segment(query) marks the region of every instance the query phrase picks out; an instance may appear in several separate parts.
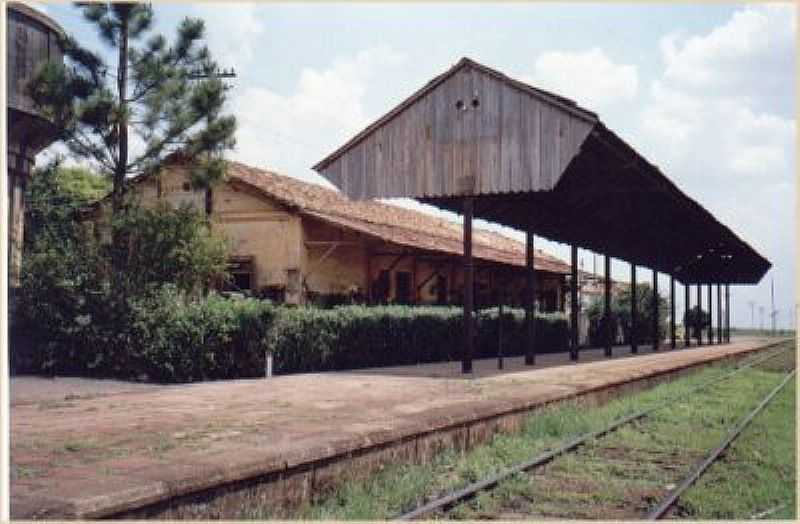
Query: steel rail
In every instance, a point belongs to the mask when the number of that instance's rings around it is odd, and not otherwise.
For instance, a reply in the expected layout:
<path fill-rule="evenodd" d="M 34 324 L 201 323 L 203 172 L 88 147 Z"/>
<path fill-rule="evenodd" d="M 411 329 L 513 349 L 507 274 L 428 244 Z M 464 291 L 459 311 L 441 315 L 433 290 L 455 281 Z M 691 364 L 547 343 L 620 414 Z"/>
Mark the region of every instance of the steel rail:
<path fill-rule="evenodd" d="M 782 348 L 763 356 L 756 356 L 752 361 L 742 365 L 730 372 L 706 381 L 655 405 L 615 421 L 602 429 L 584 434 L 573 439 L 555 449 L 540 455 L 531 460 L 515 465 L 485 479 L 470 484 L 460 489 L 438 498 L 414 509 L 396 516 L 393 520 L 412 520 L 440 509 L 450 507 L 469 498 L 482 491 L 493 488 L 500 482 L 515 474 L 546 464 L 555 458 L 578 447 L 589 440 L 603 436 L 617 429 L 622 426 L 643 418 L 658 410 L 671 406 L 673 402 L 686 396 L 706 388 L 716 383 L 729 379 L 737 374 L 782 354 L 787 350 Z"/>
<path fill-rule="evenodd" d="M 750 516 L 750 520 L 754 520 L 761 519 L 765 517 L 775 513 L 789 505 L 789 503 L 784 503 L 769 509 L 762 511 Z"/>
<path fill-rule="evenodd" d="M 647 520 L 657 520 L 663 517 L 678 500 L 683 493 L 702 476 L 705 471 L 713 464 L 752 421 L 774 398 L 796 374 L 796 369 L 788 373 L 780 383 L 761 401 L 757 407 L 748 414 L 704 460 L 700 462 L 686 478 L 676 487 L 654 508 L 647 514 Z"/>

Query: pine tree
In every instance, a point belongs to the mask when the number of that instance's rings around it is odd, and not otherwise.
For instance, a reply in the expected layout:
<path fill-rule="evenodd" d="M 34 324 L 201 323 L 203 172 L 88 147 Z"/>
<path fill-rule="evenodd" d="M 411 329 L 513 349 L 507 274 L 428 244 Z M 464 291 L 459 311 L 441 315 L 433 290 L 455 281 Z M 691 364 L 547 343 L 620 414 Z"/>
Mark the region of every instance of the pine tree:
<path fill-rule="evenodd" d="M 112 222 L 123 213 L 126 205 L 127 182 L 132 176 L 157 174 L 165 156 L 179 150 L 194 166 L 192 180 L 196 187 L 207 186 L 224 176 L 224 162 L 220 154 L 234 145 L 235 117 L 222 114 L 227 88 L 215 74 L 217 67 L 203 42 L 204 24 L 201 19 L 185 18 L 178 27 L 175 41 L 170 46 L 164 36 L 152 33 L 154 14 L 150 5 L 140 3 L 76 4 L 86 19 L 95 26 L 104 44 L 113 50 L 116 58 L 112 69 L 99 54 L 85 48 L 72 36 L 65 37 L 61 42 L 65 53 L 65 63 L 47 63 L 29 85 L 29 92 L 37 106 L 59 125 L 61 139 L 75 156 L 91 161 L 97 171 L 109 177 L 112 182 Z M 112 234 L 115 252 L 123 252 L 119 248 L 124 239 Z"/>

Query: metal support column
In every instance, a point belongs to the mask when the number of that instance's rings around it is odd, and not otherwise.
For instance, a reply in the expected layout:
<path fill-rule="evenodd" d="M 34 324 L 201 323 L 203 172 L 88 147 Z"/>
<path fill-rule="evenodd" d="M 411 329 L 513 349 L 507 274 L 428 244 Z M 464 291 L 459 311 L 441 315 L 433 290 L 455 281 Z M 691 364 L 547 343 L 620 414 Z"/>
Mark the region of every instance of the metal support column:
<path fill-rule="evenodd" d="M 631 353 L 638 353 L 637 328 L 637 297 L 636 274 L 636 264 L 631 264 L 631 324 L 630 328 L 631 330 L 630 335 Z"/>
<path fill-rule="evenodd" d="M 722 297 L 721 288 L 720 284 L 717 284 L 717 344 L 723 344 L 723 328 L 722 305 Z"/>
<path fill-rule="evenodd" d="M 675 283 L 674 276 L 670 274 L 670 345 L 671 349 L 676 349 L 676 324 L 675 317 L 676 313 L 675 300 Z"/>
<path fill-rule="evenodd" d="M 696 285 L 697 297 L 698 321 L 698 329 L 696 335 L 697 345 L 700 346 L 702 345 L 703 312 L 702 307 L 702 299 L 701 286 L 699 283 Z"/>
<path fill-rule="evenodd" d="M 684 285 L 685 314 L 684 312 L 684 335 L 685 347 L 691 347 L 691 335 L 690 322 L 688 322 L 688 317 L 690 314 L 691 309 L 690 296 L 690 286 L 687 282 Z"/>
<path fill-rule="evenodd" d="M 606 358 L 612 356 L 612 333 L 611 304 L 611 258 L 606 254 L 604 262 L 605 267 L 604 298 L 604 318 L 605 354 Z"/>
<path fill-rule="evenodd" d="M 466 374 L 472 372 L 473 346 L 474 342 L 473 332 L 474 324 L 473 314 L 474 268 L 472 254 L 472 232 L 473 210 L 473 197 L 465 197 L 463 203 L 464 221 L 463 225 L 464 273 L 463 329 L 464 343 L 464 352 L 462 362 L 462 373 Z"/>
<path fill-rule="evenodd" d="M 504 319 L 503 317 L 504 313 L 503 309 L 504 301 L 504 294 L 501 290 L 499 303 L 498 308 L 498 344 L 497 363 L 497 367 L 500 371 L 504 368 L 503 351 L 503 327 Z"/>
<path fill-rule="evenodd" d="M 571 285 L 571 305 L 570 328 L 571 333 L 570 354 L 570 358 L 573 362 L 578 360 L 578 266 L 577 268 L 578 248 L 574 243 L 571 247 L 571 274 L 572 278 Z"/>
<path fill-rule="evenodd" d="M 730 293 L 729 284 L 725 283 L 725 304 L 726 326 L 726 342 L 730 343 Z"/>
<path fill-rule="evenodd" d="M 658 352 L 660 344 L 659 329 L 658 286 L 658 274 L 656 270 L 653 270 L 652 278 L 653 280 L 652 285 L 651 310 L 652 320 L 651 318 L 652 325 L 651 325 L 653 341 L 653 350 Z"/>
<path fill-rule="evenodd" d="M 526 330 L 525 353 L 525 365 L 534 365 L 536 349 L 535 344 L 535 299 L 536 295 L 535 286 L 536 282 L 534 260 L 534 236 L 532 231 L 528 230 L 526 233 L 526 286 L 527 295 L 525 301 L 525 314 Z"/>
<path fill-rule="evenodd" d="M 713 344 L 713 307 L 712 290 L 712 286 L 709 282 L 707 285 L 707 290 L 709 313 L 709 320 L 707 336 L 708 344 L 711 345 Z"/>

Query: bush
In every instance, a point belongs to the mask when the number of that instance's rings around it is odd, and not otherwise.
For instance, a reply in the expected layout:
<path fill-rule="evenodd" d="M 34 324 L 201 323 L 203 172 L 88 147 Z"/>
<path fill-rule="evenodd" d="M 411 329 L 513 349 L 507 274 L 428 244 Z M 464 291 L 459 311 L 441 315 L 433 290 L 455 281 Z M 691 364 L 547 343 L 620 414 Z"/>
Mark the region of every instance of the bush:
<path fill-rule="evenodd" d="M 157 292 L 109 308 L 106 296 L 90 294 L 79 296 L 66 292 L 47 301 L 47 310 L 36 311 L 36 318 L 47 318 L 49 322 L 37 324 L 38 330 L 28 327 L 25 331 L 34 335 L 25 346 L 26 351 L 17 351 L 17 371 L 144 380 L 159 382 L 184 382 L 211 379 L 263 376 L 266 336 L 276 308 L 267 302 L 251 299 L 229 300 L 213 294 L 201 300 L 192 300 L 172 286 L 164 286 Z"/>
<path fill-rule="evenodd" d="M 282 373 L 305 372 L 421 363 L 460 359 L 462 355 L 461 335 L 462 323 L 461 309 L 453 307 L 367 306 L 344 306 L 331 309 L 305 308 L 286 308 L 281 310 L 268 337 L 267 349 L 275 355 L 275 371 Z M 562 315 L 537 316 L 537 352 L 563 351 L 567 346 L 568 332 L 566 319 Z M 494 357 L 497 353 L 498 315 L 496 309 L 479 313 L 476 317 L 476 333 L 475 358 Z M 519 311 L 504 312 L 504 356 L 523 354 L 525 336 L 524 315 Z"/>
<path fill-rule="evenodd" d="M 270 303 L 253 299 L 225 299 L 213 293 L 204 300 L 187 300 L 184 295 L 167 286 L 155 296 L 134 302 L 129 349 L 130 353 L 129 369 L 138 377 L 161 382 L 183 382 L 212 379 L 239 378 L 262 376 L 265 363 L 266 338 L 276 310 Z"/>
<path fill-rule="evenodd" d="M 646 283 L 637 283 L 637 341 L 641 344 L 651 343 L 654 339 L 653 326 L 653 310 L 652 306 L 653 292 L 652 287 Z M 629 344 L 631 340 L 632 323 L 631 318 L 631 304 L 632 298 L 630 289 L 626 289 L 612 296 L 611 307 L 611 313 L 612 333 L 616 334 L 617 328 L 621 328 L 624 344 Z M 591 346 L 603 346 L 605 342 L 605 328 L 604 299 L 600 298 L 593 301 L 586 311 L 589 318 L 589 342 Z M 667 331 L 668 303 L 664 297 L 658 295 L 658 331 L 655 335 L 662 341 Z"/>

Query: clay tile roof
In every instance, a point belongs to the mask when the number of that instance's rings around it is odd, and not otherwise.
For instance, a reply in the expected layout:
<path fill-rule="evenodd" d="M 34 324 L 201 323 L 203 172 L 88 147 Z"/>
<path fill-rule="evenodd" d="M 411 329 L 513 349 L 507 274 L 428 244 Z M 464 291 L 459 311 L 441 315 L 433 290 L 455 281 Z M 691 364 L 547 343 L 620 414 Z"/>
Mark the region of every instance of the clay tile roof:
<path fill-rule="evenodd" d="M 403 246 L 457 255 L 462 255 L 462 226 L 452 221 L 402 207 L 378 201 L 353 201 L 334 190 L 235 162 L 228 162 L 227 179 L 246 184 L 302 214 Z M 525 267 L 525 244 L 500 234 L 477 228 L 473 228 L 473 255 L 478 259 Z M 535 251 L 535 269 L 566 274 L 570 273 L 570 266 L 563 261 L 540 250 Z"/>

